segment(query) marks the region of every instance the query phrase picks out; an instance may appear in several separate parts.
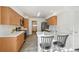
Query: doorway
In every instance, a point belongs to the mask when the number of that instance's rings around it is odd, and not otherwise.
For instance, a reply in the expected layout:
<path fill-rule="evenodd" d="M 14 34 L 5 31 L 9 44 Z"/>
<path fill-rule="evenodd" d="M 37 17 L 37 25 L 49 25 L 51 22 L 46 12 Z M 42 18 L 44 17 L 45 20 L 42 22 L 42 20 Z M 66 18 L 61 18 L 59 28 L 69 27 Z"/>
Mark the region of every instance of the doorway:
<path fill-rule="evenodd" d="M 32 21 L 32 33 L 36 33 L 37 31 L 37 21 Z"/>

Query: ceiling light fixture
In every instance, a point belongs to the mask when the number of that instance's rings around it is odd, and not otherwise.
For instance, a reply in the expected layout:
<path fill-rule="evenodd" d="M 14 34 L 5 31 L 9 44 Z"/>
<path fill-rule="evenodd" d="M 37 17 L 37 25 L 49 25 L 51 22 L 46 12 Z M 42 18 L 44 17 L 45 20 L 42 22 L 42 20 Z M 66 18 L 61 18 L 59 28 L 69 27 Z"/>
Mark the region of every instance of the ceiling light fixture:
<path fill-rule="evenodd" d="M 41 16 L 40 15 L 40 12 L 37 12 L 37 17 Z"/>

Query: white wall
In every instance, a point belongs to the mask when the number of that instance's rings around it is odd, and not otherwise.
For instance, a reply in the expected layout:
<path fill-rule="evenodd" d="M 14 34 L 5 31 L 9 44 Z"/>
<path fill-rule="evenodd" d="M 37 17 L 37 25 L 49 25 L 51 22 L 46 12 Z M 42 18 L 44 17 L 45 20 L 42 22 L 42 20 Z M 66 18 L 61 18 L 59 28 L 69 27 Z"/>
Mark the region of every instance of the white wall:
<path fill-rule="evenodd" d="M 63 13 L 58 14 L 57 17 L 58 22 L 57 25 L 61 31 L 70 32 L 74 31 L 73 30 L 74 18 L 74 12 L 70 10 L 72 10 L 73 9 L 69 10 L 66 11 L 66 9 L 61 12 Z"/>
<path fill-rule="evenodd" d="M 65 6 L 61 13 L 57 15 L 57 18 L 58 22 L 57 23 L 58 31 L 63 32 L 69 34 L 69 39 L 68 37 L 66 44 L 67 42 L 66 47 L 67 48 L 73 48 L 74 44 L 73 46 L 74 39 L 73 34 L 73 30 L 74 20 L 75 16 L 74 18 L 74 12 L 71 7 L 66 7 L 65 9 Z"/>
<path fill-rule="evenodd" d="M 67 40 L 66 48 L 75 48 L 73 49 L 78 48 L 79 48 L 79 7 L 67 7 L 69 8 L 65 7 L 64 8 L 61 13 L 57 15 L 58 17 L 58 27 L 59 31 L 60 31 L 64 32 L 69 33 L 69 38 Z"/>
<path fill-rule="evenodd" d="M 74 48 L 79 48 L 79 11 L 78 12 L 77 10 L 79 10 L 79 9 L 76 10 L 75 12 L 74 10 L 75 14 L 74 25 Z"/>
<path fill-rule="evenodd" d="M 33 34 L 32 33 L 32 20 L 28 19 L 29 21 L 29 35 Z"/>
<path fill-rule="evenodd" d="M 79 11 L 75 11 L 75 16 L 74 23 L 75 31 L 78 31 L 79 33 Z"/>

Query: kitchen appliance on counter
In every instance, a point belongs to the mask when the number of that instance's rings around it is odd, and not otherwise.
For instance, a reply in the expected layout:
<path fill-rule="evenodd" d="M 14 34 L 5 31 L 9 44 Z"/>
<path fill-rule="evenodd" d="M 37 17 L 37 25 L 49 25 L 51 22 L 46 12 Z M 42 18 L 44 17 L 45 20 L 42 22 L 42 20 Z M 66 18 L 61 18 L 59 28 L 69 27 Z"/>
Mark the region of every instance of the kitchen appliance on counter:
<path fill-rule="evenodd" d="M 19 26 L 17 28 L 16 26 L 16 31 L 24 31 L 24 39 L 26 39 L 27 33 L 27 28 L 26 28 Z"/>

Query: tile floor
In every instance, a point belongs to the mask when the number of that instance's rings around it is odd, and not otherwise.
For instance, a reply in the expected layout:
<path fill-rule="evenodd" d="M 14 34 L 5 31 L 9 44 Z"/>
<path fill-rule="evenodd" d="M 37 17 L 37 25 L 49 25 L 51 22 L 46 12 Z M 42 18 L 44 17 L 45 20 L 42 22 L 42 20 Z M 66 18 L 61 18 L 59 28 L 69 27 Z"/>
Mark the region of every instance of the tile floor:
<path fill-rule="evenodd" d="M 21 52 L 37 52 L 37 37 L 35 33 L 33 33 L 33 34 L 27 37 L 25 42 L 21 50 Z"/>

